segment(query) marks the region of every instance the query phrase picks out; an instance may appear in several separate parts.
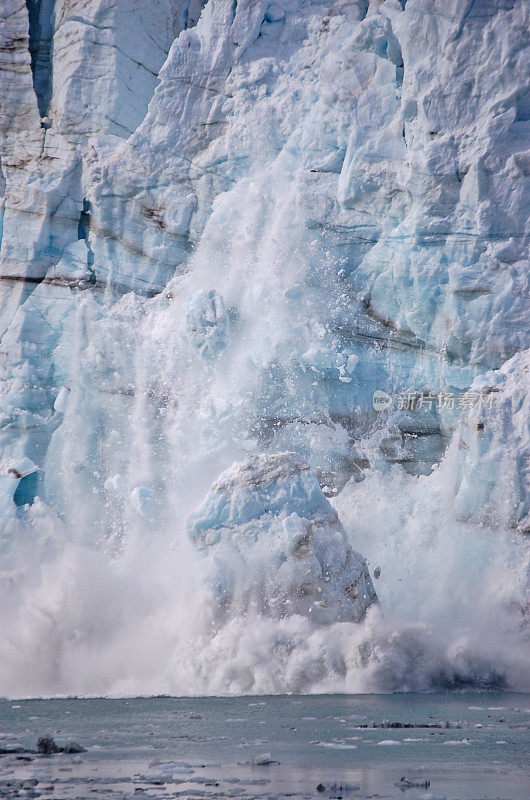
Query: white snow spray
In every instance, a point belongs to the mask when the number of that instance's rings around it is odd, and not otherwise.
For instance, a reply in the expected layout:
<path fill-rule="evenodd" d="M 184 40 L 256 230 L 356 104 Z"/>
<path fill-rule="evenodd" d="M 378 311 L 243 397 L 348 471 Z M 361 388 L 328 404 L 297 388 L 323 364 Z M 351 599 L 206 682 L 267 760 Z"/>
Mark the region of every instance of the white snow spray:
<path fill-rule="evenodd" d="M 10 543 L 4 546 L 0 686 L 6 695 L 103 694 L 108 695 L 422 690 L 467 684 L 528 687 L 519 606 L 525 571 L 517 553 L 517 535 L 501 524 L 487 526 L 459 519 L 455 507 L 459 434 L 455 434 L 440 465 L 429 475 L 410 475 L 381 457 L 380 441 L 390 432 L 385 423 L 358 440 L 372 464 L 361 481 L 350 480 L 340 489 L 342 472 L 337 469 L 331 497 L 352 544 L 381 575 L 375 586 L 380 599 L 361 622 L 333 621 L 323 625 L 297 613 L 274 619 L 251 610 L 217 621 L 214 591 L 204 575 L 204 560 L 187 539 L 185 524 L 221 471 L 247 452 L 276 451 L 287 444 L 310 459 L 319 474 L 333 480 L 328 458 L 340 460 L 344 440 L 330 422 L 323 423 L 315 413 L 330 387 L 326 368 L 307 369 L 302 360 L 315 338 L 325 356 L 326 337 L 311 319 L 321 301 L 320 290 L 299 309 L 283 293 L 302 272 L 278 273 L 276 265 L 302 259 L 290 234 L 289 255 L 281 252 L 294 219 L 280 207 L 260 248 L 251 237 L 237 244 L 229 230 L 223 237 L 224 279 L 214 281 L 212 237 L 206 231 L 187 277 L 174 281 L 162 295 L 148 302 L 129 295 L 111 308 L 100 308 L 90 299 L 72 299 L 73 363 L 67 407 L 49 445 L 44 481 L 45 496 L 7 523 Z M 240 205 L 238 227 L 255 233 L 256 225 Z M 296 415 L 310 431 L 298 433 Z"/>
<path fill-rule="evenodd" d="M 530 690 L 526 606 L 528 506 L 528 345 L 524 288 L 528 241 L 523 219 L 529 117 L 516 54 L 524 52 L 521 3 L 485 18 L 449 12 L 444 2 L 369 4 L 343 1 L 325 18 L 320 3 L 284 2 L 207 2 L 198 23 L 174 41 L 144 120 L 127 140 L 99 133 L 82 142 L 78 173 L 61 161 L 65 174 L 80 175 L 85 220 L 81 240 L 74 231 L 59 260 L 19 305 L 1 341 L 7 358 L 2 391 L 0 502 L 0 695 L 11 696 L 413 691 L 470 685 Z M 305 508 L 294 491 L 267 529 L 267 507 L 256 488 L 234 486 L 231 511 L 207 493 L 223 472 L 251 455 L 294 453 L 311 472 Z M 219 538 L 242 546 L 206 554 L 189 537 L 189 521 L 208 495 L 207 548 Z M 27 166 L 29 193 L 48 181 Z M 366 560 L 380 602 L 373 604 L 362 560 Z M 245 602 L 226 604 L 228 582 Z M 3 236 L 15 242 L 11 218 L 6 211 Z M 53 241 L 41 220 L 34 241 Z M 46 137 L 61 137 L 59 115 Z M 268 549 L 278 561 L 276 574 L 267 565 Z M 477 76 L 472 91 L 462 74 Z"/>

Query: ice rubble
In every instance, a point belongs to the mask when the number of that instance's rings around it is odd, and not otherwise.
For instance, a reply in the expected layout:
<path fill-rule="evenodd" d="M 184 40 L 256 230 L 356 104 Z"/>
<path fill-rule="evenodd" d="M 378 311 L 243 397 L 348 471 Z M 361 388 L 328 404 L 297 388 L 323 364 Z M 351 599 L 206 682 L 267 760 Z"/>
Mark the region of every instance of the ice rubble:
<path fill-rule="evenodd" d="M 205 571 L 214 589 L 220 612 L 226 616 L 253 612 L 280 617 L 300 613 L 319 623 L 359 621 L 377 597 L 364 559 L 352 550 L 336 513 L 322 492 L 315 474 L 295 453 L 248 455 L 244 462 L 235 464 L 222 473 L 198 509 L 188 519 L 188 534 L 197 547 L 207 553 Z"/>
<path fill-rule="evenodd" d="M 406 603 L 398 575 L 383 557 L 383 596 L 414 620 L 426 608 L 434 627 L 445 617 L 431 602 L 429 582 L 414 579 L 415 566 L 429 574 L 437 530 L 428 496 L 438 497 L 456 563 L 461 526 L 489 526 L 481 543 L 505 586 L 521 587 L 511 565 L 523 561 L 521 536 L 528 528 L 528 407 L 523 395 L 528 334 L 529 157 L 528 4 L 492 0 L 471 4 L 450 0 L 278 0 L 160 0 L 140 3 L 64 0 L 25 3 L 5 0 L 0 9 L 0 187 L 1 373 L 0 458 L 4 546 L 55 527 L 60 538 L 124 553 L 147 533 L 185 548 L 182 523 L 226 466 L 250 452 L 294 451 L 309 463 L 329 495 L 338 495 L 341 519 L 358 531 L 357 504 L 381 521 L 371 538 L 363 522 L 360 550 L 380 562 L 374 543 L 407 573 L 415 604 Z M 397 408 L 397 394 L 407 391 L 420 398 L 452 394 L 455 404 Z M 30 476 L 16 477 L 8 468 L 26 457 L 36 466 Z M 387 391 L 393 403 L 380 413 L 372 405 L 373 391 Z M 475 407 L 469 399 L 482 391 L 494 398 L 490 408 Z M 459 572 L 455 591 L 478 597 Z"/>

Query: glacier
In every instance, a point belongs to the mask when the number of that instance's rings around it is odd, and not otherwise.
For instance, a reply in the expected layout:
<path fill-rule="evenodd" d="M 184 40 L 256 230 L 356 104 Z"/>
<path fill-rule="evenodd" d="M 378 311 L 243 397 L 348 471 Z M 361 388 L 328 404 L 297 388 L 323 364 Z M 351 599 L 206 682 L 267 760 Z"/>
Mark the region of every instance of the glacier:
<path fill-rule="evenodd" d="M 1 361 L 0 416 L 0 693 L 5 695 L 372 691 L 472 684 L 529 688 L 527 632 L 530 512 L 529 368 L 530 6 L 517 0 L 141 0 L 132 7 L 124 0 L 4 0 L 0 9 L 0 311 Z M 244 481 L 245 464 L 274 463 L 275 458 L 311 477 L 311 486 L 293 485 L 274 512 L 262 513 L 257 466 L 245 500 L 254 510 L 220 532 L 211 504 L 230 501 L 227 481 Z M 303 559 L 293 558 L 288 544 L 321 514 L 330 557 L 348 560 L 329 583 L 321 580 L 323 558 L 314 542 Z M 366 605 L 343 607 L 352 575 L 365 581 Z M 317 606 L 305 593 L 308 574 L 323 597 Z M 199 531 L 218 532 L 201 551 Z M 369 577 L 377 566 L 377 602 Z"/>

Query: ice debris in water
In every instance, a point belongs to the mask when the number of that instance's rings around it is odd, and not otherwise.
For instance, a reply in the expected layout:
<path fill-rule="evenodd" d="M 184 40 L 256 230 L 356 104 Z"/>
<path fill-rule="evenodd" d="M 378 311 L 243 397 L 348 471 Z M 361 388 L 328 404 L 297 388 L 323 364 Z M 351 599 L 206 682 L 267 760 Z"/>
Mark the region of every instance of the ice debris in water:
<path fill-rule="evenodd" d="M 338 782 L 334 782 L 327 785 L 323 783 L 319 783 L 316 788 L 317 792 L 329 794 L 333 797 L 359 791 L 361 787 L 357 784 L 352 784 L 344 782 L 336 783 Z"/>
<path fill-rule="evenodd" d="M 304 460 L 294 453 L 284 453 L 248 455 L 244 462 L 234 464 L 221 475 L 195 513 L 188 517 L 188 533 L 195 545 L 205 553 L 209 580 L 214 589 L 221 612 L 228 614 L 251 609 L 275 617 L 297 614 L 308 616 L 317 623 L 360 620 L 370 605 L 377 599 L 365 560 L 349 546 L 342 524 L 321 489 L 315 474 Z"/>
<path fill-rule="evenodd" d="M 408 778 L 405 776 L 403 776 L 398 783 L 394 784 L 399 788 L 404 791 L 410 788 L 423 788 L 428 789 L 430 786 L 430 780 L 426 779 L 416 778 Z"/>
<path fill-rule="evenodd" d="M 273 759 L 270 753 L 262 753 L 264 754 L 257 755 L 251 758 L 251 762 L 250 762 L 252 766 L 268 766 L 280 763 Z"/>
<path fill-rule="evenodd" d="M 37 744 L 37 753 L 44 755 L 50 755 L 59 753 L 76 754 L 86 752 L 85 748 L 75 742 L 68 742 L 63 746 L 58 746 L 52 737 L 47 736 L 45 737 L 39 737 Z"/>

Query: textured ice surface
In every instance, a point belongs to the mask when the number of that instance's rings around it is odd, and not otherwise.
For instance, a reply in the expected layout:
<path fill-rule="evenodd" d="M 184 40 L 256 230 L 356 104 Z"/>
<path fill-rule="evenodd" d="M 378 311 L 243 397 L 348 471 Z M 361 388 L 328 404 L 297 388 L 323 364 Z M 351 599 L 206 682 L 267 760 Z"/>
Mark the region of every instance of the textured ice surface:
<path fill-rule="evenodd" d="M 187 302 L 184 307 L 184 315 L 183 334 L 193 349 L 205 358 L 211 358 L 216 356 L 227 346 L 229 333 L 229 323 L 222 296 L 214 290 L 206 291 L 198 290 Z"/>
<path fill-rule="evenodd" d="M 528 528 L 528 320 L 530 139 L 528 5 L 524 2 L 309 0 L 159 0 L 152 2 L 49 0 L 27 3 L 5 0 L 0 7 L 0 354 L 0 525 L 4 570 L 0 589 L 6 651 L 0 688 L 4 692 L 142 690 L 241 691 L 421 686 L 466 680 L 526 684 L 520 615 L 525 606 L 525 532 Z M 378 590 L 386 622 L 375 607 L 346 639 L 337 620 L 324 631 L 303 613 L 276 620 L 257 614 L 212 625 L 207 611 L 215 602 L 201 572 L 205 565 L 186 539 L 185 521 L 228 465 L 244 456 L 296 452 L 335 501 L 347 535 L 381 574 Z M 392 398 L 387 410 L 377 411 L 371 401 L 376 389 Z M 36 468 L 24 476 L 8 471 L 25 458 Z M 186 669 L 173 660 L 181 650 L 188 654 Z M 397 402 L 403 393 L 415 398 L 412 408 Z"/>
<path fill-rule="evenodd" d="M 291 453 L 260 455 L 248 455 L 245 462 L 233 465 L 220 476 L 197 511 L 188 518 L 188 533 L 195 545 L 207 553 L 206 571 L 213 586 L 222 613 L 228 616 L 248 610 L 280 617 L 300 613 L 319 623 L 360 620 L 376 597 L 364 558 L 351 549 L 337 514 L 323 494 L 315 474 L 302 459 Z"/>
<path fill-rule="evenodd" d="M 468 393 L 469 407 L 460 424 L 458 485 L 455 506 L 461 514 L 478 518 L 486 522 L 496 517 L 506 519 L 523 534 L 530 533 L 530 353 L 526 351 L 515 356 L 496 371 L 490 371 L 475 379 Z M 482 402 L 475 402 L 478 394 Z"/>

